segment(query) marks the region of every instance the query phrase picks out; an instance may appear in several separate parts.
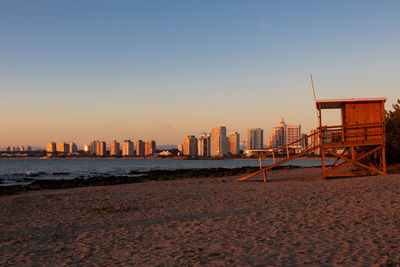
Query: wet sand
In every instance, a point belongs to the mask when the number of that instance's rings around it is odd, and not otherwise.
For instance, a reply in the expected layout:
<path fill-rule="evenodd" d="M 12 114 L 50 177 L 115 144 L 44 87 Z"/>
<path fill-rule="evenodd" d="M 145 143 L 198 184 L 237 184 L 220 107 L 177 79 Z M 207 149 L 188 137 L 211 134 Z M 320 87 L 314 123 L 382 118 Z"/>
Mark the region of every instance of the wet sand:
<path fill-rule="evenodd" d="M 106 186 L 98 186 L 67 189 L 34 191 L 0 197 L 0 265 L 92 265 L 121 264 L 150 265 L 165 264 L 260 265 L 343 265 L 400 264 L 400 174 L 322 181 L 315 179 L 320 173 L 319 168 L 280 170 L 267 173 L 271 183 L 262 183 L 260 176 L 249 182 L 231 183 L 237 177 L 209 178 L 197 178 Z"/>

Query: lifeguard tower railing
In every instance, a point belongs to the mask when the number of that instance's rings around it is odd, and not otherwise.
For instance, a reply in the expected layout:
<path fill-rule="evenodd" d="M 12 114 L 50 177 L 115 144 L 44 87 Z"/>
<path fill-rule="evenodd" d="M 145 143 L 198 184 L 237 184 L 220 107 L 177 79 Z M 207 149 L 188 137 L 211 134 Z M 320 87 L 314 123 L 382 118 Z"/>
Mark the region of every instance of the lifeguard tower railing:
<path fill-rule="evenodd" d="M 350 125 L 344 126 L 345 125 L 329 126 L 323 126 L 321 133 L 322 143 L 321 145 L 327 148 L 340 147 L 353 144 L 356 145 L 378 145 L 383 143 L 384 135 L 383 137 L 384 129 L 384 123 L 367 123 L 365 124 Z"/>
<path fill-rule="evenodd" d="M 263 174 L 264 182 L 268 181 L 267 180 L 266 174 L 268 170 L 300 157 L 304 155 L 312 152 L 320 148 L 319 135 L 320 137 L 320 131 L 316 131 L 311 134 L 300 139 L 290 143 L 284 146 L 274 149 L 271 151 L 266 153 L 258 158 L 259 162 L 260 169 L 255 172 L 236 180 L 238 182 L 243 181 L 250 178 L 262 173 Z M 311 144 L 302 151 L 302 152 L 290 155 L 290 147 L 302 145 L 306 143 Z M 262 166 L 262 160 L 267 157 L 272 157 L 273 164 L 265 167 Z M 275 155 L 282 151 L 286 151 L 286 157 L 277 161 Z"/>

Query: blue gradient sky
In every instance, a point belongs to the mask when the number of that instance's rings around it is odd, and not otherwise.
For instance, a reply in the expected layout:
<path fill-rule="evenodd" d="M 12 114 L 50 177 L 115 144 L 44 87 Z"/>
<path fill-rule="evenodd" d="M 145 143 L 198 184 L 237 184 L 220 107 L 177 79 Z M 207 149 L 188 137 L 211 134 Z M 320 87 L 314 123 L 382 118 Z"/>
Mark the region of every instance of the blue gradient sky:
<path fill-rule="evenodd" d="M 283 116 L 291 124 L 301 124 L 305 133 L 316 126 L 316 117 L 308 74 L 313 72 L 318 98 L 387 97 L 387 109 L 400 97 L 400 1 L 125 1 L 37 1 L 5 0 L 0 2 L 0 90 L 2 113 L 0 117 L 0 149 L 10 145 L 24 145 L 43 146 L 49 141 L 74 141 L 81 145 L 92 140 L 155 139 L 158 144 L 179 144 L 186 135 L 209 131 L 215 125 L 225 125 L 229 131 L 239 131 L 244 141 L 247 128 L 262 127 L 266 138 Z"/>

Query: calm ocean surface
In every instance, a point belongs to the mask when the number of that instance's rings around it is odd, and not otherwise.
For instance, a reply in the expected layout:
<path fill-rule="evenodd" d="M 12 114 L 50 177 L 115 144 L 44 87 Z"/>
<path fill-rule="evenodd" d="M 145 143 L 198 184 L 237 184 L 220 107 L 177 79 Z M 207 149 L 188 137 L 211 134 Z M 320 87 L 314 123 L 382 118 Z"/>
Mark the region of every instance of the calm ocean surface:
<path fill-rule="evenodd" d="M 192 160 L 170 159 L 0 159 L 0 173 L 1 185 L 22 184 L 27 184 L 37 179 L 71 179 L 79 177 L 86 178 L 97 175 L 125 175 L 129 176 L 130 171 L 170 170 L 185 169 L 218 168 L 256 167 L 259 166 L 258 160 L 239 159 L 231 160 Z M 283 165 L 309 166 L 321 166 L 321 159 L 301 159 L 289 162 Z M 264 166 L 272 163 L 272 160 L 267 159 L 262 161 Z"/>

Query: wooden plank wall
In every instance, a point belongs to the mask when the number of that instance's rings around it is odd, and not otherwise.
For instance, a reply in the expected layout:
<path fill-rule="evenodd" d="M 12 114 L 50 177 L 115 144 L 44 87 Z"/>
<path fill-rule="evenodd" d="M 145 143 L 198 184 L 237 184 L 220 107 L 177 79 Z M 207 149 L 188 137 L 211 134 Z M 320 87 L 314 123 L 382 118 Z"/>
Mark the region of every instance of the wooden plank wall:
<path fill-rule="evenodd" d="M 376 103 L 346 103 L 342 108 L 342 117 L 343 126 L 351 126 L 363 124 L 374 123 L 381 123 L 384 121 L 382 109 L 383 109 L 383 102 Z M 372 127 L 365 129 L 350 129 L 346 130 L 345 135 L 345 141 L 355 141 L 378 140 L 383 139 L 383 129 L 381 128 Z M 347 135 L 363 135 L 359 137 L 352 137 Z M 365 131 L 367 131 L 367 137 L 365 137 Z"/>

